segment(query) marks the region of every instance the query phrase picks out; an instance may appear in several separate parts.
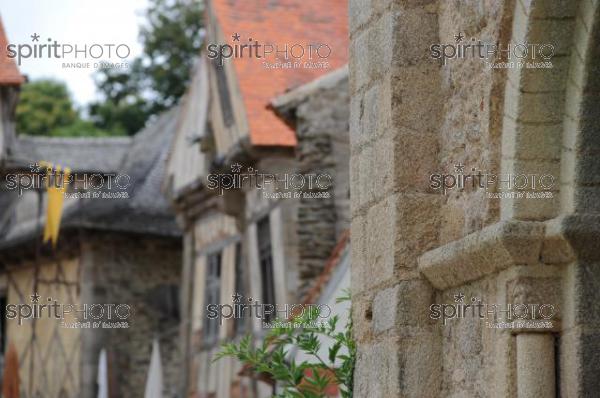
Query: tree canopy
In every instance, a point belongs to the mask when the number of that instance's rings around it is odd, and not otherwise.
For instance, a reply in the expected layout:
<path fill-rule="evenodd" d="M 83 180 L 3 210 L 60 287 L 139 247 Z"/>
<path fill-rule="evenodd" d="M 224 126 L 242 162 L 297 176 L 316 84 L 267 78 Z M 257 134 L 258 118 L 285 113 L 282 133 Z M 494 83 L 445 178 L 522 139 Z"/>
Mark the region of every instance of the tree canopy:
<path fill-rule="evenodd" d="M 176 104 L 185 91 L 190 78 L 190 71 L 195 58 L 199 54 L 201 43 L 200 33 L 202 26 L 202 4 L 197 0 L 151 0 L 146 13 L 146 24 L 141 27 L 140 38 L 143 45 L 143 53 L 133 61 L 128 70 L 102 69 L 96 73 L 95 80 L 101 99 L 91 104 L 89 110 L 90 115 L 97 127 L 109 130 L 122 131 L 126 134 L 134 134 L 142 128 L 149 117 L 167 109 Z"/>
<path fill-rule="evenodd" d="M 54 129 L 67 126 L 75 122 L 77 116 L 65 84 L 54 80 L 40 80 L 24 85 L 22 90 L 16 112 L 16 116 L 17 124 L 21 132 L 32 135 L 48 135 Z"/>
<path fill-rule="evenodd" d="M 99 129 L 90 122 L 81 119 L 79 113 L 74 106 L 66 86 L 63 82 L 50 79 L 42 79 L 24 85 L 16 111 L 17 130 L 21 133 L 30 135 L 59 136 L 108 135 L 108 133 Z"/>
<path fill-rule="evenodd" d="M 83 118 L 75 108 L 64 82 L 45 79 L 24 84 L 17 110 L 17 131 L 22 134 L 60 136 L 101 135 L 132 135 L 142 129 L 149 118 L 175 105 L 185 91 L 190 78 L 190 70 L 200 50 L 203 6 L 201 0 L 151 0 L 145 13 L 146 21 L 140 28 L 140 39 L 143 46 L 143 53 L 132 61 L 128 69 L 103 68 L 96 71 L 94 78 L 99 98 L 87 105 L 87 117 Z"/>

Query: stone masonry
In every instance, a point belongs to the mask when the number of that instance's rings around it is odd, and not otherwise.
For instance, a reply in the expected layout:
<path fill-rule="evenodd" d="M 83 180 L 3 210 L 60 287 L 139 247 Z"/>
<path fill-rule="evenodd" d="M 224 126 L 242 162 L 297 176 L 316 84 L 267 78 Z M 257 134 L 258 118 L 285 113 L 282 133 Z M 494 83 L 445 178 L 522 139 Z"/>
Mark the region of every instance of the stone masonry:
<path fill-rule="evenodd" d="M 600 9 L 596 0 L 552 1 L 533 0 L 481 1 L 390 0 L 374 1 L 350 1 L 350 161 L 353 316 L 358 349 L 355 383 L 355 397 L 594 397 L 600 390 L 600 321 L 600 255 L 599 236 L 600 199 L 598 127 L 600 50 L 598 44 Z M 544 329 L 514 328 L 502 330 L 489 327 L 483 319 L 465 318 L 443 325 L 430 316 L 432 304 L 461 302 L 465 299 L 505 306 L 517 303 L 542 303 L 555 309 L 550 327 Z M 554 178 L 547 199 L 492 195 L 503 188 L 464 187 L 444 194 L 429 184 L 432 173 L 465 175 L 474 169 L 497 175 L 549 175 Z M 464 41 L 504 45 L 529 43 L 552 44 L 551 68 L 510 66 L 493 68 L 489 66 L 514 61 L 507 50 L 485 60 L 471 55 L 442 62 L 432 56 L 431 46 L 437 43 L 456 45 Z"/>
<path fill-rule="evenodd" d="M 97 374 L 97 354 L 101 348 L 105 348 L 109 358 L 117 372 L 110 375 L 114 380 L 117 396 L 143 396 L 151 353 L 153 338 L 159 338 L 165 388 L 164 397 L 177 397 L 179 392 L 181 355 L 179 349 L 178 293 L 170 294 L 168 289 L 180 284 L 181 243 L 175 239 L 154 239 L 150 237 L 113 237 L 98 233 L 90 234 L 82 248 L 81 302 L 86 303 L 126 303 L 134 309 L 128 329 L 89 329 L 83 335 L 82 366 L 82 397 L 96 397 L 95 386 Z"/>
<path fill-rule="evenodd" d="M 302 297 L 318 275 L 322 272 L 324 261 L 330 256 L 339 236 L 348 226 L 348 179 L 347 164 L 349 155 L 348 130 L 348 81 L 346 71 L 339 71 L 343 78 L 330 84 L 320 83 L 323 87 L 310 95 L 295 108 L 296 132 L 299 142 L 295 153 L 299 173 L 315 175 L 328 174 L 331 178 L 331 188 L 327 191 L 329 198 L 302 197 L 298 200 L 296 214 L 297 221 L 296 225 L 299 278 L 301 285 L 298 292 L 298 297 Z M 303 188 L 304 193 L 318 193 L 322 190 Z"/>

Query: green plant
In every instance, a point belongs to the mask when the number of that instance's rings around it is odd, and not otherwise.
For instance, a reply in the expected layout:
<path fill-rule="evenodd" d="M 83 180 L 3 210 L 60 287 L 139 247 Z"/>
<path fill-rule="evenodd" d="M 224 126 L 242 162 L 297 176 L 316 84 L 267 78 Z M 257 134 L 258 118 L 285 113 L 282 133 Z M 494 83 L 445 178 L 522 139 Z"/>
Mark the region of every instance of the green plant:
<path fill-rule="evenodd" d="M 102 68 L 95 73 L 95 83 L 101 98 L 89 105 L 88 110 L 91 119 L 99 129 L 122 132 L 129 135 L 133 135 L 143 128 L 149 118 L 175 105 L 189 86 L 191 69 L 200 53 L 201 45 L 201 33 L 203 25 L 203 2 L 199 0 L 149 0 L 145 16 L 145 22 L 140 28 L 140 37 L 143 47 L 142 54 L 132 60 L 128 69 Z"/>
<path fill-rule="evenodd" d="M 107 131 L 94 126 L 92 122 L 83 119 L 74 105 L 70 95 L 64 82 L 50 79 L 41 79 L 26 83 L 22 88 L 20 99 L 16 109 L 17 133 L 40 136 L 62 136 L 67 137 L 121 135 L 118 131 Z"/>
<path fill-rule="evenodd" d="M 48 135 L 52 131 L 72 124 L 77 121 L 78 115 L 75 109 L 66 85 L 62 82 L 50 79 L 42 79 L 26 83 L 22 88 L 20 99 L 16 109 L 16 115 L 17 131 L 24 134 L 33 135 Z"/>
<path fill-rule="evenodd" d="M 337 331 L 338 315 L 334 316 L 323 324 L 318 323 L 318 311 L 306 311 L 295 318 L 290 322 L 282 321 L 275 323 L 284 325 L 270 329 L 263 341 L 254 348 L 251 336 L 244 337 L 238 344 L 226 343 L 215 357 L 215 361 L 225 357 L 235 357 L 246 367 L 256 373 L 268 376 L 281 385 L 282 391 L 276 397 L 281 398 L 313 398 L 324 397 L 327 387 L 336 384 L 343 398 L 352 397 L 354 367 L 356 356 L 356 346 L 353 339 L 351 318 L 342 330 Z M 296 363 L 288 354 L 291 347 L 296 347 L 307 354 L 313 360 Z M 332 342 L 326 359 L 319 354 L 323 338 Z M 350 301 L 350 296 L 346 292 L 346 296 L 338 298 L 335 302 Z"/>

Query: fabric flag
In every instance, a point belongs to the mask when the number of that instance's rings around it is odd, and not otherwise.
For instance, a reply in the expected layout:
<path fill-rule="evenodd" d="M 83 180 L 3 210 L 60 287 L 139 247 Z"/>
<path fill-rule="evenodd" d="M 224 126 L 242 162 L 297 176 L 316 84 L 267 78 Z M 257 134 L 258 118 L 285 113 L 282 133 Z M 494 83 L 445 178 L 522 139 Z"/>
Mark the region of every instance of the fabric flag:
<path fill-rule="evenodd" d="M 19 398 L 19 371 L 18 354 L 14 344 L 10 343 L 6 357 L 6 359 L 2 382 L 2 396 L 5 398 Z"/>
<path fill-rule="evenodd" d="M 106 350 L 103 348 L 100 353 L 97 378 L 98 392 L 97 398 L 108 398 L 109 396 L 108 370 L 107 355 Z"/>
<path fill-rule="evenodd" d="M 53 174 L 53 165 L 47 162 L 40 162 L 40 164 L 46 166 L 47 172 L 46 184 L 48 199 L 47 204 L 46 221 L 43 238 L 43 242 L 51 241 L 53 246 L 56 246 L 59 234 L 60 224 L 63 208 L 65 190 L 71 171 L 69 168 L 64 168 L 64 171 L 62 175 L 62 181 L 60 181 L 61 171 L 61 166 L 57 165 Z M 52 173 L 55 177 L 52 183 L 50 181 Z"/>
<path fill-rule="evenodd" d="M 150 365 L 147 378 L 145 391 L 144 398 L 163 398 L 163 386 L 162 369 L 160 351 L 158 339 L 154 338 L 152 351 Z"/>

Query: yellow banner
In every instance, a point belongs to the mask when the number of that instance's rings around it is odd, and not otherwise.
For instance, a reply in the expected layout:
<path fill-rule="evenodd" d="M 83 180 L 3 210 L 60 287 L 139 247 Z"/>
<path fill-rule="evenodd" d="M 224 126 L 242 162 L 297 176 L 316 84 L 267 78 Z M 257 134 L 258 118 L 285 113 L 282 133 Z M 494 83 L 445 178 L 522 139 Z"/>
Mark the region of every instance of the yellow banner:
<path fill-rule="evenodd" d="M 51 241 L 53 246 L 56 246 L 59 233 L 64 201 L 64 195 L 71 170 L 65 167 L 63 172 L 61 182 L 61 171 L 62 169 L 60 165 L 55 166 L 47 162 L 43 161 L 39 164 L 46 168 L 46 172 L 47 176 L 46 180 L 47 198 L 46 224 L 44 229 L 43 242 Z M 51 184 L 51 174 L 55 175 Z"/>

